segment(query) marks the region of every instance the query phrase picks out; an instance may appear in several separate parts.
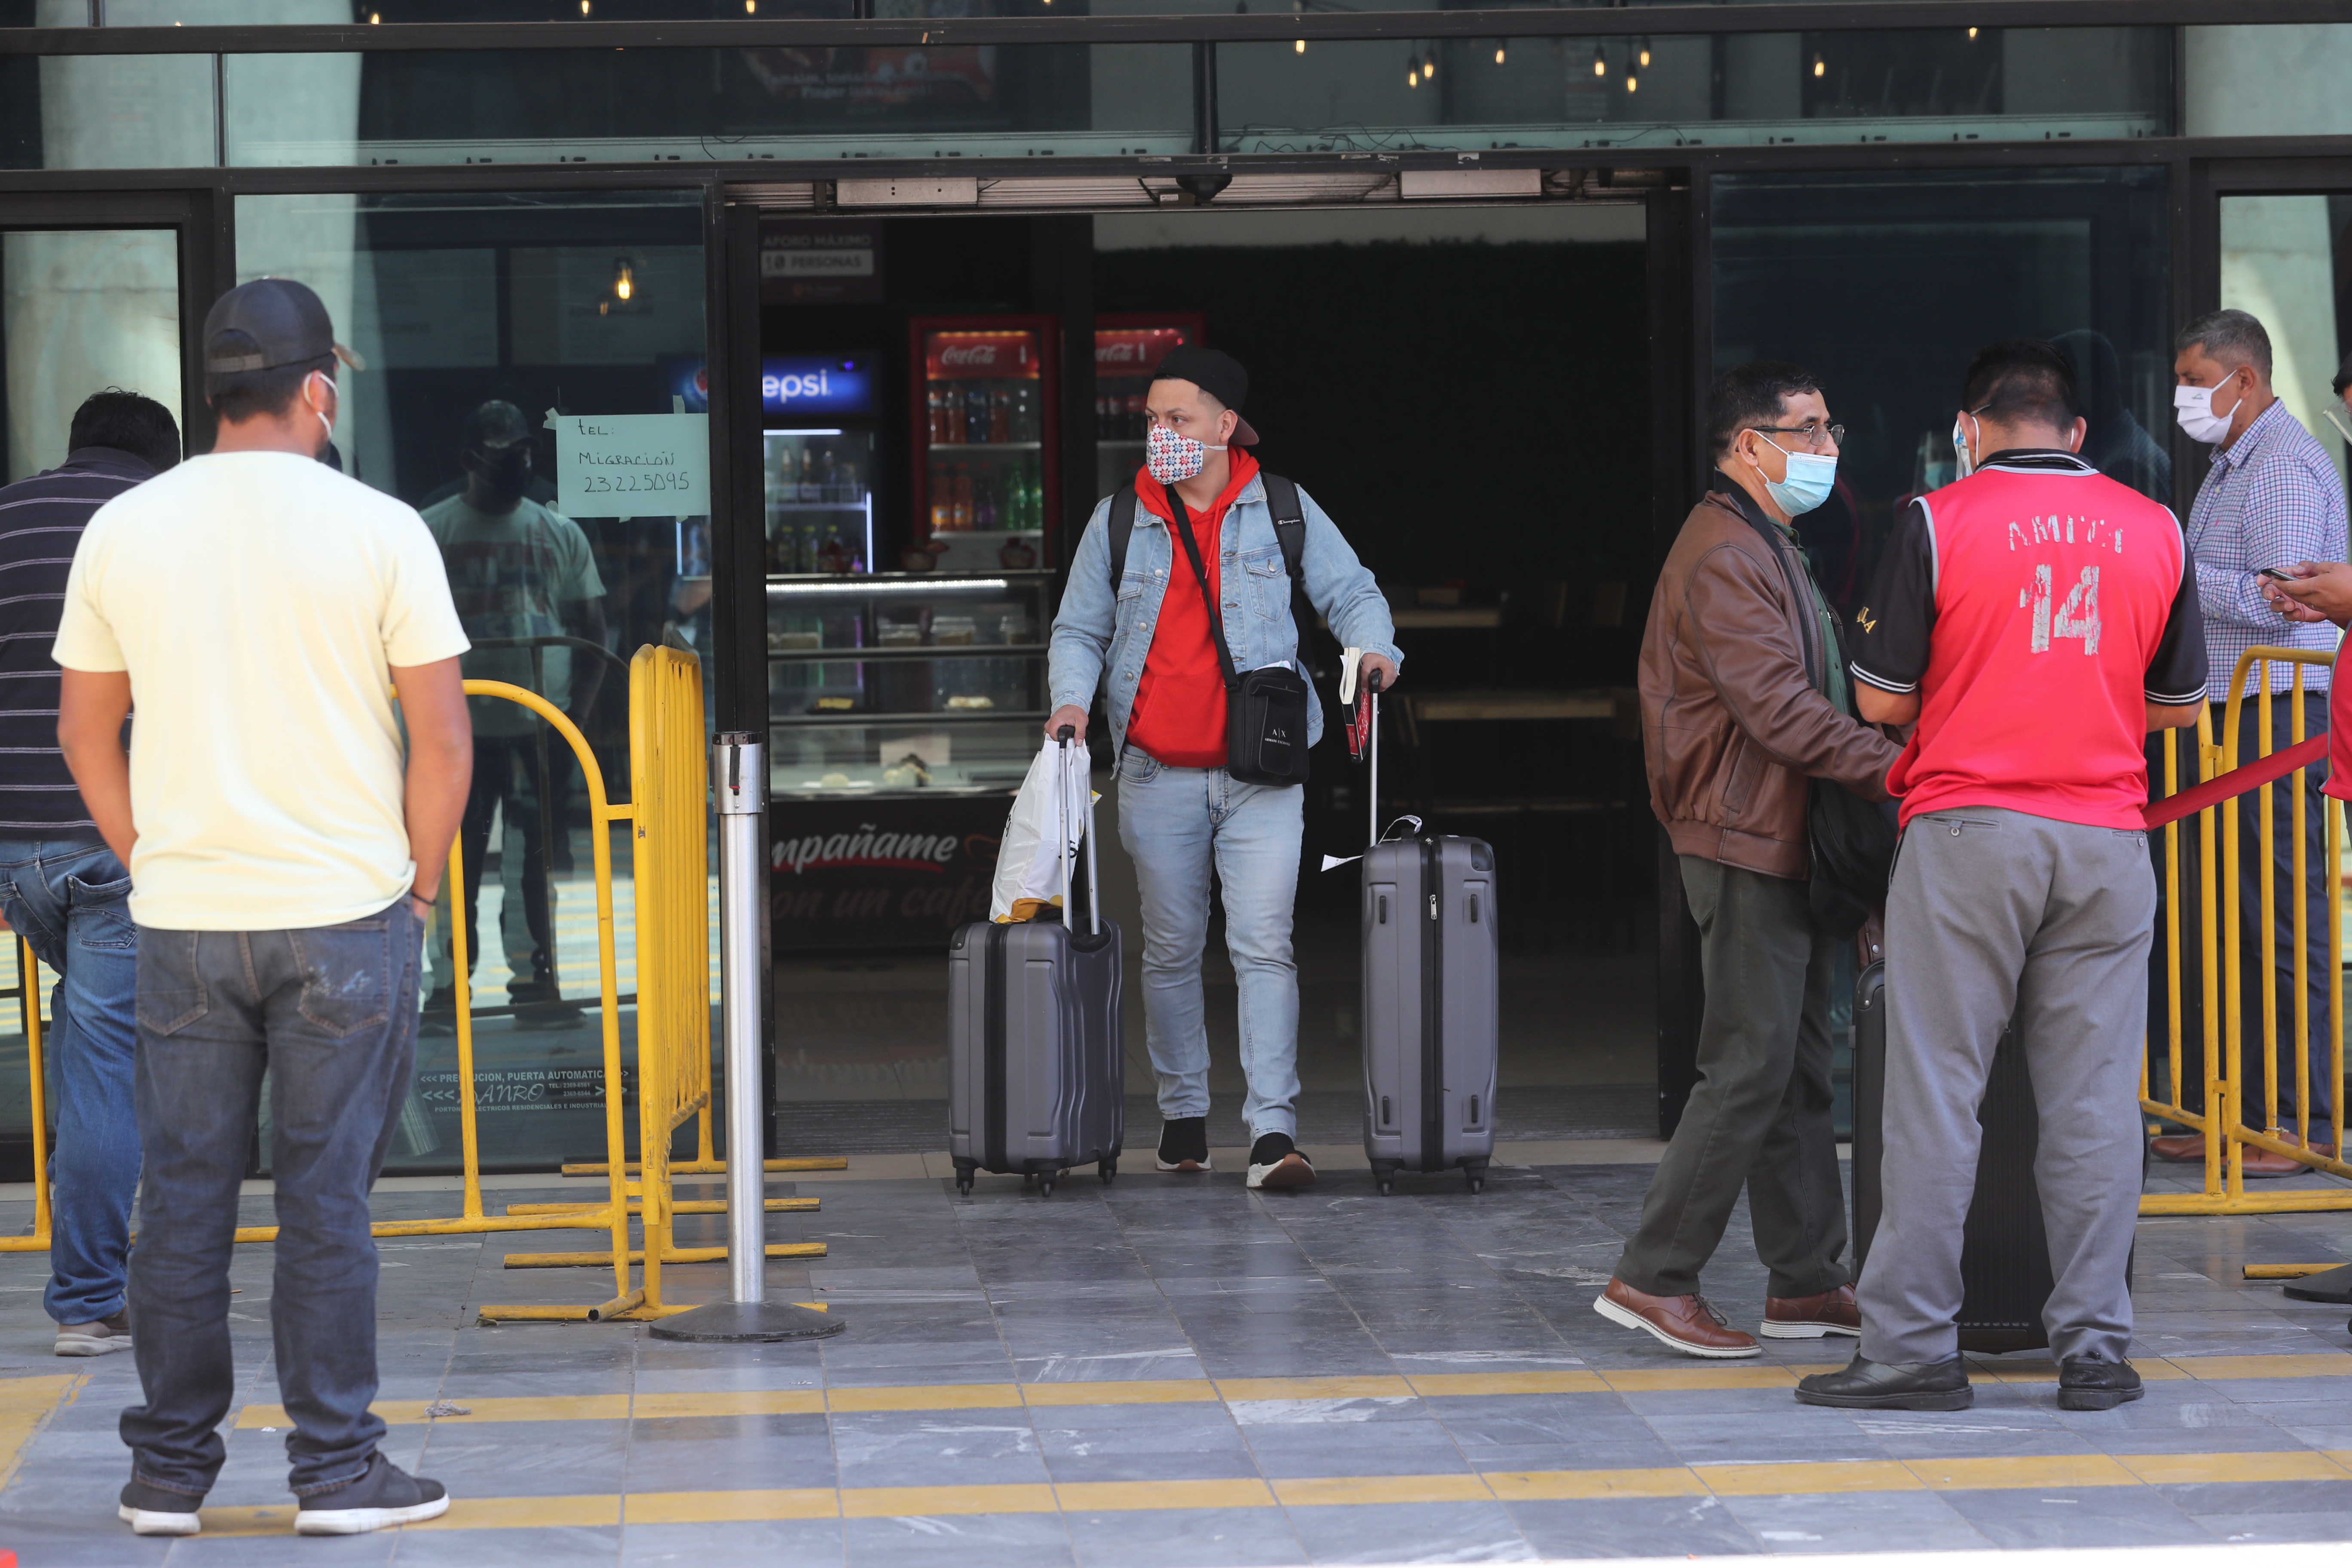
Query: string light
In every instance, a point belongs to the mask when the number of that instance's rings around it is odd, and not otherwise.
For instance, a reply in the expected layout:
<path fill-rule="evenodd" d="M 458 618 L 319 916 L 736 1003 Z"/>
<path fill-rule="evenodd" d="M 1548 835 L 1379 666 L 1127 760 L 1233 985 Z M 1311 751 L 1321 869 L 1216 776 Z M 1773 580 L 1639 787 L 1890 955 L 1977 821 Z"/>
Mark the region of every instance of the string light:
<path fill-rule="evenodd" d="M 1422 74 L 1425 79 L 1433 79 L 1437 70 L 1437 64 L 1433 45 L 1429 47 L 1427 57 L 1422 68 Z"/>
<path fill-rule="evenodd" d="M 745 8 L 747 15 L 756 15 L 757 7 L 757 0 L 745 0 Z"/>
<path fill-rule="evenodd" d="M 1295 52 L 1303 56 L 1306 49 L 1306 41 L 1302 38 L 1295 41 Z"/>
<path fill-rule="evenodd" d="M 1499 43 L 1495 53 L 1495 63 L 1499 66 L 1506 63 L 1506 47 Z"/>
<path fill-rule="evenodd" d="M 1969 26 L 1967 31 L 1967 35 L 1969 39 L 1973 40 L 1977 38 L 1979 32 L 1978 26 Z"/>
<path fill-rule="evenodd" d="M 1637 90 L 1637 78 L 1630 73 L 1625 79 L 1626 91 L 1630 94 Z"/>
<path fill-rule="evenodd" d="M 1652 58 L 1649 42 L 1645 39 L 1640 44 L 1638 62 L 1644 70 L 1650 67 Z"/>
<path fill-rule="evenodd" d="M 1825 76 L 1825 59 L 1818 55 L 1813 65 L 1812 74 L 1817 79 Z"/>
<path fill-rule="evenodd" d="M 1593 58 L 1593 73 L 1596 78 L 1605 78 L 1607 71 L 1606 58 L 1601 46 L 1596 44 Z"/>
<path fill-rule="evenodd" d="M 1408 88 L 1416 88 L 1421 84 L 1417 68 L 1408 71 Z"/>

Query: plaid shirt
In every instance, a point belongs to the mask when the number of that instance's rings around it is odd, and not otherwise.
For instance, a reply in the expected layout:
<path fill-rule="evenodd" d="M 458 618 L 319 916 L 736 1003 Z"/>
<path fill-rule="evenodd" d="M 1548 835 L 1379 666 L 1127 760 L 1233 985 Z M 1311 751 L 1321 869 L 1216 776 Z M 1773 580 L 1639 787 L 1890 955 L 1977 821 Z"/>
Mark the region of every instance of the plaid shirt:
<path fill-rule="evenodd" d="M 2292 623 L 2271 607 L 2261 593 L 2256 574 L 2260 568 L 2347 559 L 2347 506 L 2342 484 L 2326 453 L 2281 402 L 2274 402 L 2228 448 L 2216 450 L 2190 512 L 2188 541 L 2195 558 L 2210 663 L 2209 695 L 2214 703 L 2226 702 L 2236 661 L 2250 647 L 2263 646 L 2333 652 L 2342 634 L 2327 623 Z M 2273 692 L 2291 689 L 2294 666 L 2273 665 L 2270 676 Z M 2305 690 L 2325 691 L 2329 684 L 2326 668 L 2305 668 Z M 2258 691 L 2261 671 L 2250 668 L 2245 689 Z"/>

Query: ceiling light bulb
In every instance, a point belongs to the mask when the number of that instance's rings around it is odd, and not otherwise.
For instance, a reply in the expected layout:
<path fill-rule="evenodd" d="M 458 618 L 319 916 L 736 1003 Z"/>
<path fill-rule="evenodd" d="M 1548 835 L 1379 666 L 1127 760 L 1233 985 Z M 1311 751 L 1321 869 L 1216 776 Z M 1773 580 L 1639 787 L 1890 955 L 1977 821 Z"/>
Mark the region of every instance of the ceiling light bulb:
<path fill-rule="evenodd" d="M 1651 64 L 1651 51 L 1646 43 L 1640 49 L 1638 62 L 1641 67 L 1646 69 Z"/>
<path fill-rule="evenodd" d="M 1303 55 L 1306 47 L 1305 39 L 1295 40 L 1295 52 Z"/>
<path fill-rule="evenodd" d="M 1596 78 L 1604 78 L 1607 73 L 1607 67 L 1606 60 L 1597 49 L 1593 64 L 1593 72 Z"/>
<path fill-rule="evenodd" d="M 1968 30 L 1968 37 L 1972 40 L 1978 37 L 1979 29 L 1975 26 L 1970 26 Z"/>
<path fill-rule="evenodd" d="M 1431 53 L 1423 66 L 1422 70 L 1424 79 L 1433 79 L 1436 72 L 1437 66 L 1433 48 Z"/>
<path fill-rule="evenodd" d="M 1637 90 L 1637 78 L 1630 74 L 1626 78 L 1626 89 L 1630 94 Z"/>
<path fill-rule="evenodd" d="M 1417 69 L 1408 71 L 1408 88 L 1417 88 L 1419 84 L 1419 78 Z"/>
<path fill-rule="evenodd" d="M 1813 65 L 1812 75 L 1818 79 L 1825 76 L 1825 60 L 1818 56 Z"/>
<path fill-rule="evenodd" d="M 583 16 L 589 16 L 591 10 L 591 0 L 581 0 L 580 10 Z"/>
<path fill-rule="evenodd" d="M 616 300 L 626 302 L 633 299 L 635 291 L 634 272 L 633 267 L 627 259 L 621 258 L 615 260 L 613 283 L 613 295 Z"/>
<path fill-rule="evenodd" d="M 1495 64 L 1501 65 L 1506 63 L 1506 48 L 1498 46 L 1495 54 Z"/>

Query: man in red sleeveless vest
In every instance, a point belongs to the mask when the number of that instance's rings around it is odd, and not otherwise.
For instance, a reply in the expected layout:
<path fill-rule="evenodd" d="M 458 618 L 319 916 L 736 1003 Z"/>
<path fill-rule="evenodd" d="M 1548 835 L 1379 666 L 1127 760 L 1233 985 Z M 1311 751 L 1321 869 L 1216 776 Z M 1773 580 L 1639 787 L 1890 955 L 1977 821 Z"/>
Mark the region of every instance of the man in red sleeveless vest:
<path fill-rule="evenodd" d="M 1859 622 L 1853 673 L 1864 719 L 1916 728 L 1888 777 L 1904 828 L 1886 907 L 1887 1038 L 1882 1215 L 1857 1291 L 1864 1333 L 1851 1366 L 1801 1382 L 1801 1402 L 1843 1406 L 1959 1410 L 1973 1399 L 1957 1342 L 1962 1238 L 1980 1142 L 1977 1117 L 1997 1042 L 2012 1020 L 2030 1063 L 2041 1121 L 2036 1166 L 2055 1284 L 2043 1321 L 2061 1370 L 2059 1407 L 2102 1410 L 2138 1397 L 2126 1270 L 2142 1181 L 2137 1090 L 2156 890 L 2142 824 L 2146 732 L 2193 724 L 2205 697 L 2206 659 L 2193 565 L 2173 514 L 2075 458 L 2085 432 L 2072 368 L 2051 344 L 2020 339 L 1982 350 L 1968 372 L 1957 432 L 1965 478 L 1912 504 L 1892 537 Z"/>

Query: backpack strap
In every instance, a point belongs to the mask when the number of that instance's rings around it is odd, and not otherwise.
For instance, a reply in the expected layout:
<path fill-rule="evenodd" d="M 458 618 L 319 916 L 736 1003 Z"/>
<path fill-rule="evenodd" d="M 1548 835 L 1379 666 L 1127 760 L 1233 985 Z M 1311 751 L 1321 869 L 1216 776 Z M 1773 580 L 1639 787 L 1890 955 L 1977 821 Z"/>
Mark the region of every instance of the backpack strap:
<path fill-rule="evenodd" d="M 1315 614 L 1305 594 L 1303 563 L 1306 532 L 1302 501 L 1295 481 L 1263 470 L 1261 478 L 1291 590 L 1291 605 L 1299 658 L 1309 672 L 1310 680 L 1319 672 L 1320 660 L 1313 656 L 1311 639 Z"/>
<path fill-rule="evenodd" d="M 1109 579 L 1115 598 L 1123 583 L 1124 568 L 1134 524 L 1138 501 L 1134 488 L 1131 484 L 1122 488 L 1110 498 L 1107 542 L 1109 553 Z"/>

